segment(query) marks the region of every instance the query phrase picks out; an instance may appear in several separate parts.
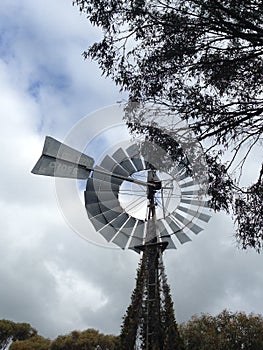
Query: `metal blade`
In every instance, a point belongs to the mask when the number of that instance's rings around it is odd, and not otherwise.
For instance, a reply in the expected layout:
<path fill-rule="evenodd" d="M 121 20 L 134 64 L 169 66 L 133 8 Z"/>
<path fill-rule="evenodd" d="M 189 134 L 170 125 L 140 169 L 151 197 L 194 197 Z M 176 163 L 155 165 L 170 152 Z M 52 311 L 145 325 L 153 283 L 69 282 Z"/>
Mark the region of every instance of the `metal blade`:
<path fill-rule="evenodd" d="M 205 207 L 209 208 L 208 201 L 197 200 L 193 199 L 188 199 L 182 198 L 181 201 L 183 203 L 192 205 L 194 206 Z"/>
<path fill-rule="evenodd" d="M 204 194 L 204 191 L 200 189 L 198 190 L 193 190 L 185 191 L 181 191 L 181 195 L 183 196 L 188 195 L 186 196 L 192 195 L 190 196 L 194 195 L 199 196 L 202 194 Z"/>
<path fill-rule="evenodd" d="M 131 234 L 133 230 L 135 227 L 137 221 L 134 217 L 130 216 L 129 215 L 129 219 L 122 228 L 121 230 L 125 233 L 127 233 Z"/>
<path fill-rule="evenodd" d="M 181 183 L 180 186 L 182 188 L 193 186 L 198 184 L 199 183 L 192 181 L 194 180 L 191 180 L 185 183 Z"/>
<path fill-rule="evenodd" d="M 185 225 L 186 227 L 187 228 L 196 234 L 200 233 L 203 229 L 204 228 L 202 228 L 196 224 L 195 224 L 189 220 L 185 218 L 179 214 L 175 212 L 174 211 L 173 215 L 176 219 Z"/>
<path fill-rule="evenodd" d="M 139 246 L 139 245 L 143 244 L 143 240 L 145 228 L 145 222 L 141 220 L 137 220 L 137 224 L 133 232 L 133 234 L 129 245 L 129 249 L 134 249 L 135 246 Z"/>
<path fill-rule="evenodd" d="M 117 232 L 117 231 L 114 227 L 109 224 L 105 226 L 99 231 L 102 236 L 109 242 L 114 237 Z"/>
<path fill-rule="evenodd" d="M 183 206 L 178 206 L 177 209 L 191 215 L 200 220 L 207 222 L 210 220 L 211 216 L 207 214 L 192 210 L 193 209 L 182 207 Z"/>
<path fill-rule="evenodd" d="M 116 219 L 111 222 L 111 225 L 115 228 L 119 230 L 124 224 L 127 220 L 128 220 L 129 216 L 127 213 L 123 212 L 123 213 L 119 215 Z"/>
<path fill-rule="evenodd" d="M 144 166 L 141 159 L 139 149 L 137 145 L 135 144 L 132 145 L 126 149 L 126 151 L 130 157 L 130 159 L 133 165 L 136 169 L 138 171 L 144 170 Z"/>
<path fill-rule="evenodd" d="M 118 164 L 127 171 L 129 175 L 130 175 L 137 171 L 136 170 L 132 164 L 128 157 L 122 148 L 119 148 L 112 156 L 113 160 L 114 158 Z"/>
<path fill-rule="evenodd" d="M 120 231 L 121 232 L 118 232 L 116 236 L 112 241 L 114 243 L 120 247 L 120 248 L 125 249 L 127 243 L 129 239 L 129 235 L 126 234 Z"/>
<path fill-rule="evenodd" d="M 92 182 L 93 182 L 94 191 L 99 192 L 97 193 L 104 192 L 112 192 L 115 197 L 119 196 L 118 195 L 119 187 L 119 185 L 113 184 L 112 183 L 101 180 L 95 178 L 91 178 L 87 181 Z"/>
<path fill-rule="evenodd" d="M 99 202 L 99 203 L 101 210 L 103 213 L 108 211 L 111 210 L 117 212 L 119 214 L 123 213 L 124 211 L 124 210 L 120 205 L 119 201 L 115 199 L 115 200 L 110 201 L 106 202 Z"/>
<path fill-rule="evenodd" d="M 168 242 L 167 250 L 168 249 L 176 249 L 176 247 L 169 233 L 164 224 L 161 220 L 158 220 L 157 222 L 158 228 L 160 232 L 160 237 L 163 243 L 164 242 Z"/>
<path fill-rule="evenodd" d="M 177 238 L 181 244 L 183 244 L 192 240 L 183 232 L 182 228 L 181 228 L 169 217 L 167 217 L 166 220 L 167 223 L 170 227 L 172 229 L 173 233 Z"/>
<path fill-rule="evenodd" d="M 106 155 L 100 164 L 100 166 L 106 169 L 110 172 L 115 174 L 127 177 L 129 176 L 129 173 L 124 169 L 113 159 L 107 155 Z"/>
<path fill-rule="evenodd" d="M 90 204 L 86 205 L 88 204 L 85 205 L 87 213 L 89 217 L 94 217 L 98 215 L 102 214 L 101 208 L 100 207 L 98 203 L 93 203 L 95 204 Z"/>
<path fill-rule="evenodd" d="M 108 222 L 110 222 L 117 218 L 121 213 L 115 212 L 117 211 L 109 210 L 108 211 L 104 211 L 103 214 Z"/>
<path fill-rule="evenodd" d="M 89 216 L 89 218 L 96 231 L 98 231 L 107 225 L 108 223 L 103 215 L 99 215 L 95 217 L 93 217 Z"/>
<path fill-rule="evenodd" d="M 109 170 L 106 169 L 102 167 L 98 166 L 97 165 L 94 169 L 93 176 L 94 179 L 97 179 L 114 184 L 115 185 L 120 186 L 124 180 L 125 179 L 121 179 L 114 177 L 113 177 L 111 173 L 109 175 Z M 107 172 L 104 174 L 99 172 L 101 171 L 101 170 Z"/>
<path fill-rule="evenodd" d="M 136 221 L 136 219 L 132 217 L 125 213 L 124 213 L 111 223 L 116 229 L 121 226 L 121 230 L 119 230 L 112 242 L 119 246 L 120 248 L 125 249 L 126 246 L 134 228 Z M 124 221 L 126 223 L 123 225 Z"/>

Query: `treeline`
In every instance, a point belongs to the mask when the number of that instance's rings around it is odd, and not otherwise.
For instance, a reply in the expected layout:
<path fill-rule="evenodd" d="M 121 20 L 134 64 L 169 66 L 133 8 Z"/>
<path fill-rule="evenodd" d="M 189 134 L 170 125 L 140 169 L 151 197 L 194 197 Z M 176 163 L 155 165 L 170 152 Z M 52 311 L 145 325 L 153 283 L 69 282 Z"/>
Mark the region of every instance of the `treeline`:
<path fill-rule="evenodd" d="M 188 350 L 263 350 L 263 317 L 260 315 L 250 314 L 248 315 L 243 312 L 232 312 L 225 310 L 215 316 L 207 314 L 199 316 L 194 316 L 186 323 L 179 324 L 179 328 L 183 349 Z M 40 336 L 35 329 L 26 323 L 16 323 L 6 320 L 0 320 L 0 350 L 6 350 L 10 344 L 9 350 L 108 350 L 120 350 L 119 340 L 118 336 L 110 335 L 105 335 L 94 329 L 89 329 L 82 331 L 73 331 L 66 335 L 59 335 L 56 339 L 52 340 Z"/>

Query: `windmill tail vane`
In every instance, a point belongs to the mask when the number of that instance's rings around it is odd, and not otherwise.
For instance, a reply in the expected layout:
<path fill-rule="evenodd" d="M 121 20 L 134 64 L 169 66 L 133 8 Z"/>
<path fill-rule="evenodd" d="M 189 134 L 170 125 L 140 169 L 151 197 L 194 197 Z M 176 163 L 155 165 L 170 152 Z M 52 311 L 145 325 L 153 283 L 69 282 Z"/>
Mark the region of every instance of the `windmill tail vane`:
<path fill-rule="evenodd" d="M 93 166 L 95 162 L 93 158 L 82 153 L 49 136 L 46 136 L 42 154 L 31 172 L 36 175 L 40 175 L 56 177 L 80 179 L 85 180 L 89 178 L 91 172 L 95 170 Z M 139 184 L 143 186 L 147 186 L 144 182 L 137 179 L 128 178 L 119 174 L 114 174 L 104 170 L 96 168 L 96 172 L 104 175 Z M 157 188 L 154 180 L 153 183 L 148 185 Z"/>
<path fill-rule="evenodd" d="M 49 136 L 45 137 L 45 141 L 41 157 L 40 158 L 34 167 L 31 172 L 34 174 L 41 175 L 68 178 L 83 179 L 87 179 L 94 164 L 94 159 L 72 148 Z"/>

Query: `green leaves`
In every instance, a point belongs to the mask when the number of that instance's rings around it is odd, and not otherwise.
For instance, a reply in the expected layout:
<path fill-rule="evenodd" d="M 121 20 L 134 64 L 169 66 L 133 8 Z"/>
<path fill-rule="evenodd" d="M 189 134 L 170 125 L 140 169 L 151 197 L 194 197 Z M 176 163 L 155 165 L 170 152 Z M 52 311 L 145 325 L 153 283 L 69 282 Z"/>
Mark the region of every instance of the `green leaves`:
<path fill-rule="evenodd" d="M 38 335 L 36 335 L 26 340 L 20 341 L 22 340 L 13 342 L 11 345 L 9 349 L 12 350 L 49 350 L 49 348 L 51 341 Z"/>
<path fill-rule="evenodd" d="M 94 329 L 88 329 L 81 332 L 79 331 L 73 331 L 69 334 L 65 335 L 61 335 L 52 341 L 37 334 L 37 332 L 30 324 L 24 323 L 17 323 L 7 320 L 0 320 L 0 350 L 6 350 L 10 344 L 9 350 L 78 350 L 82 349 L 89 350 L 93 350 L 99 345 L 101 350 L 112 350 L 116 349 L 119 341 L 118 337 L 113 335 L 105 335 Z"/>
<path fill-rule="evenodd" d="M 263 320 L 262 316 L 253 314 L 247 315 L 242 312 L 233 313 L 229 311 L 225 310 L 216 316 L 211 316 L 207 314 L 203 314 L 200 316 L 193 316 L 189 322 L 180 325 L 180 331 L 186 346 L 186 350 L 260 350 L 263 346 Z"/>
<path fill-rule="evenodd" d="M 100 349 L 104 350 L 109 349 L 107 350 L 112 350 L 117 349 L 118 337 L 111 335 L 105 335 L 94 329 L 88 329 L 81 332 L 79 331 L 73 331 L 67 335 L 61 335 L 57 337 L 53 342 L 52 340 L 50 347 L 47 349 L 52 350 L 78 350 L 82 349 L 89 350 L 93 350 L 100 346 Z"/>
<path fill-rule="evenodd" d="M 18 340 L 22 340 L 30 338 L 36 335 L 37 331 L 33 328 L 32 328 L 30 324 L 26 323 L 17 323 L 7 320 L 0 320 L 0 346 L 1 350 L 5 350 L 11 342 Z"/>

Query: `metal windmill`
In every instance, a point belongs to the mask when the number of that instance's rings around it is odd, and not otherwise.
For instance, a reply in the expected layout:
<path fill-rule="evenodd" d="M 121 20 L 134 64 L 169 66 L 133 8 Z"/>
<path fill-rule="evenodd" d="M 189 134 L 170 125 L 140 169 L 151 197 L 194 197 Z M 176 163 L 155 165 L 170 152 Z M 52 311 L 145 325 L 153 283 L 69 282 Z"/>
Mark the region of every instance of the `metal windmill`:
<path fill-rule="evenodd" d="M 154 153 L 151 147 L 141 148 L 137 144 L 133 144 L 126 148 L 119 148 L 111 154 L 107 154 L 100 163 L 94 166 L 96 160 L 50 137 L 46 137 L 42 155 L 31 172 L 35 174 L 88 180 L 84 194 L 87 214 L 94 228 L 109 242 L 113 243 L 123 249 L 131 249 L 143 255 L 138 269 L 136 287 L 132 295 L 131 305 L 128 309 L 122 326 L 121 345 L 124 350 L 145 349 L 149 350 L 158 349 L 182 349 L 176 343 L 178 336 L 169 289 L 162 260 L 162 255 L 165 250 L 172 248 L 176 249 L 176 244 L 183 244 L 191 240 L 191 234 L 198 234 L 202 229 L 202 222 L 208 222 L 210 215 L 206 212 L 207 202 L 200 197 L 200 183 L 192 178 L 183 164 L 179 163 L 169 168 L 169 174 L 165 173 L 158 168 L 161 163 L 156 161 Z M 130 199 L 122 200 L 127 191 Z M 163 155 L 158 154 L 157 158 L 162 161 Z"/>

